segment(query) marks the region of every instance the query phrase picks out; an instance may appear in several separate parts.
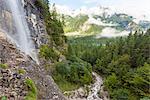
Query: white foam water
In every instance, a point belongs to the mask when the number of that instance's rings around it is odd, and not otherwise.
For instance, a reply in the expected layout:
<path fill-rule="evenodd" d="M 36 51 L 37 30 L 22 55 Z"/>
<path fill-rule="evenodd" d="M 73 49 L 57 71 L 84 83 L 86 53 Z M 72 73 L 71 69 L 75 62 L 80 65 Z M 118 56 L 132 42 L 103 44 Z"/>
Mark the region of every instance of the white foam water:
<path fill-rule="evenodd" d="M 35 47 L 32 40 L 31 35 L 31 33 L 28 26 L 25 16 L 25 14 L 23 6 L 21 3 L 21 0 L 6 0 L 6 2 L 5 0 L 6 4 L 10 10 L 11 11 L 14 23 L 13 23 L 16 29 L 16 33 L 14 34 L 10 34 L 18 46 L 21 50 L 22 51 L 24 52 L 32 58 L 37 62 L 38 62 L 37 55 L 36 50 L 35 52 Z"/>

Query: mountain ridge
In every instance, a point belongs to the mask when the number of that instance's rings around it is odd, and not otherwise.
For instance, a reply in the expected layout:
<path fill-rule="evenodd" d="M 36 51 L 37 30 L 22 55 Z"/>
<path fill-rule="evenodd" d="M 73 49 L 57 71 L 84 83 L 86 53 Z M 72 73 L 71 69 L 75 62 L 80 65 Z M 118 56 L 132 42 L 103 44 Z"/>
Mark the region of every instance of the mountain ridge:
<path fill-rule="evenodd" d="M 59 12 L 59 10 L 56 5 L 56 8 L 61 17 L 62 14 L 63 14 L 65 22 L 66 22 L 66 27 L 64 28 L 66 33 L 69 32 L 76 32 L 73 30 L 77 30 L 80 33 L 94 34 L 101 33 L 102 31 L 105 27 L 109 27 L 117 29 L 119 31 L 129 31 L 127 32 L 137 31 L 142 30 L 140 31 L 145 31 L 150 28 L 150 21 L 141 19 L 138 23 L 136 20 L 138 19 L 133 16 L 128 15 L 128 14 L 116 12 L 112 12 L 110 8 L 104 7 L 96 8 L 95 6 L 95 10 L 98 9 L 100 10 L 96 11 L 95 11 L 91 13 L 90 8 L 88 9 L 82 9 L 79 11 L 72 11 L 72 13 L 68 14 L 63 13 L 64 12 Z M 94 28 L 93 26 L 94 24 Z M 95 28 L 96 26 L 96 30 Z M 98 28 L 98 32 L 97 30 Z M 94 31 L 95 30 L 97 31 Z M 93 32 L 90 32 L 91 31 Z"/>

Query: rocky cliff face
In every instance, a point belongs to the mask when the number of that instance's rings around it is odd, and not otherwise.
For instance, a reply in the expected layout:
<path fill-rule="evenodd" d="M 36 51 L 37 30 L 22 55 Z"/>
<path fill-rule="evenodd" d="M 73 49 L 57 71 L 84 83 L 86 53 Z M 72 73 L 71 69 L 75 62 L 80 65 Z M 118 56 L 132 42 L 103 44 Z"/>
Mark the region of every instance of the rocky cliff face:
<path fill-rule="evenodd" d="M 8 66 L 7 69 L 4 69 L 0 68 L 0 99 L 2 95 L 3 96 L 6 96 L 8 99 L 12 97 L 14 98 L 11 100 L 23 100 L 24 98 L 27 94 L 28 88 L 24 83 L 25 79 L 29 78 L 33 80 L 37 88 L 38 92 L 38 97 L 37 95 L 38 100 L 64 100 L 66 99 L 62 94 L 53 80 L 51 76 L 47 75 L 45 70 L 43 66 L 41 65 L 37 65 L 35 61 L 31 60 L 33 59 L 16 48 L 16 45 L 11 40 L 9 35 L 10 33 L 13 37 L 13 34 L 15 34 L 16 30 L 13 24 L 14 23 L 13 21 L 12 14 L 9 10 L 5 5 L 5 0 L 0 0 L 0 64 L 5 64 Z M 48 42 L 46 30 L 44 23 L 44 22 L 37 9 L 34 5 L 34 0 L 21 0 L 22 5 L 26 14 L 26 19 L 28 23 L 29 28 L 31 32 L 31 36 L 37 50 L 42 44 L 46 44 Z M 25 74 L 21 75 L 17 72 L 21 69 L 25 70 Z M 11 82 L 11 81 L 14 77 L 15 83 Z M 16 85 L 13 88 L 12 85 Z M 18 80 L 17 76 L 18 77 L 20 78 Z M 13 75 L 15 74 L 16 76 Z"/>
<path fill-rule="evenodd" d="M 40 14 L 36 7 L 34 5 L 34 1 L 36 0 L 24 0 L 24 4 L 23 4 L 26 14 L 29 27 L 30 30 L 32 34 L 31 35 L 31 36 L 35 43 L 37 49 L 38 48 L 43 44 L 46 44 L 48 42 L 47 38 L 47 34 L 45 25 L 44 24 L 44 20 L 43 20 L 41 15 L 40 17 Z"/>
<path fill-rule="evenodd" d="M 24 8 L 25 13 L 26 15 L 26 19 L 28 23 L 29 29 L 31 33 L 32 41 L 33 39 L 36 49 L 37 49 L 43 44 L 47 43 L 47 38 L 46 40 L 47 36 L 46 29 L 44 23 L 44 21 L 40 15 L 37 9 L 34 5 L 34 1 L 36 0 L 21 0 L 21 3 Z M 11 34 L 12 35 L 16 33 L 16 31 L 13 20 L 11 11 L 9 9 L 6 5 L 7 5 L 5 1 L 4 3 L 5 0 L 0 0 L 0 29 L 6 30 L 7 34 Z"/>
<path fill-rule="evenodd" d="M 24 87 L 24 79 L 27 78 L 31 78 L 35 83 L 38 90 L 38 100 L 65 100 L 65 98 L 61 93 L 57 86 L 54 82 L 51 76 L 47 75 L 45 71 L 42 66 L 37 65 L 31 58 L 20 51 L 16 49 L 16 47 L 11 43 L 9 41 L 4 33 L 0 32 L 0 63 L 3 64 L 7 64 L 8 68 L 6 69 L 1 69 L 0 67 L 0 89 L 2 93 L 0 96 L 8 96 L 8 98 L 11 98 L 11 95 L 9 95 L 14 93 L 13 98 L 14 96 L 14 100 L 23 100 L 23 97 L 20 96 L 26 95 L 27 91 Z M 20 76 L 17 72 L 21 69 L 24 69 L 26 73 L 22 76 Z M 15 78 L 15 83 L 14 83 L 10 81 L 13 78 Z M 15 77 L 12 76 L 16 73 L 17 76 Z M 12 85 L 14 85 L 17 87 L 12 87 Z M 18 80 L 17 77 L 20 77 Z M 24 93 L 25 94 L 20 94 L 20 93 Z M 18 92 L 19 91 L 21 92 Z"/>

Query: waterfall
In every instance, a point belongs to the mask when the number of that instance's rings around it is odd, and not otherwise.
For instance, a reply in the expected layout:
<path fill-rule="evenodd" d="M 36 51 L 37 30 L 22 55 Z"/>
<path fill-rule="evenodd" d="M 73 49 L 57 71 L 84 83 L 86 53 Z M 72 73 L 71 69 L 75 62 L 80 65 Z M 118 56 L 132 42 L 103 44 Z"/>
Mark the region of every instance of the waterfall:
<path fill-rule="evenodd" d="M 6 0 L 6 2 L 5 0 L 6 4 L 10 10 L 12 14 L 13 19 L 13 23 L 16 30 L 16 32 L 12 34 L 13 33 L 9 34 L 11 33 L 8 34 L 15 40 L 12 41 L 15 41 L 16 45 L 19 45 L 17 46 L 21 49 L 20 50 L 24 52 L 32 58 L 38 63 L 37 55 L 35 50 L 35 46 L 34 45 L 31 37 L 31 33 L 28 26 L 25 15 L 24 9 L 22 3 L 21 5 L 21 0 Z"/>

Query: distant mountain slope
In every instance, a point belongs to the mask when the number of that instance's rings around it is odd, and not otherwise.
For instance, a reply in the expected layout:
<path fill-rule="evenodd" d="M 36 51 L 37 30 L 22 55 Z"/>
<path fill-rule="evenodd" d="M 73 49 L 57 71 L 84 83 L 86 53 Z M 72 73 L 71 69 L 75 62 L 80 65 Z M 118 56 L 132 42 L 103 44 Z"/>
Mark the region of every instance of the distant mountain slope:
<path fill-rule="evenodd" d="M 150 28 L 150 21 L 141 20 L 139 23 L 140 26 L 146 30 Z"/>
<path fill-rule="evenodd" d="M 115 13 L 110 13 L 109 9 L 108 8 L 106 9 L 101 8 L 98 13 L 98 10 L 96 14 L 96 11 L 90 14 L 90 11 L 85 13 L 86 12 L 81 11 L 80 13 L 76 14 L 69 15 L 65 15 L 65 17 L 64 19 L 66 23 L 65 30 L 66 34 L 68 32 L 78 32 L 82 34 L 94 34 L 101 33 L 104 28 L 108 27 L 113 28 L 119 31 L 129 31 L 129 32 L 138 30 L 145 31 L 150 28 L 150 21 L 144 20 L 142 20 L 138 22 L 134 21 L 137 19 L 127 14 L 114 12 Z"/>
<path fill-rule="evenodd" d="M 74 17 L 69 16 L 65 16 L 66 27 L 65 28 L 65 32 L 70 32 L 79 31 L 79 28 L 83 26 L 84 24 L 88 19 L 88 15 L 78 15 Z"/>

